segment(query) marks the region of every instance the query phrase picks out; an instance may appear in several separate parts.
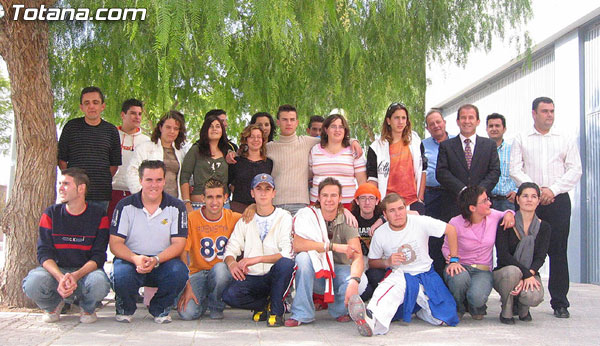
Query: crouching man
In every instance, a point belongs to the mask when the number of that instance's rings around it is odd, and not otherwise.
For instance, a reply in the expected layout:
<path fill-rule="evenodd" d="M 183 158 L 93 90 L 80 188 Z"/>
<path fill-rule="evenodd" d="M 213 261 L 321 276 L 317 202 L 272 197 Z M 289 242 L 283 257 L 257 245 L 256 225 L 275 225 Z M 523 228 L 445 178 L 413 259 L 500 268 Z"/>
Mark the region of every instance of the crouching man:
<path fill-rule="evenodd" d="M 455 326 L 459 321 L 456 311 L 456 305 L 453 297 L 432 267 L 432 260 L 428 255 L 428 237 L 439 237 L 446 235 L 450 244 L 451 262 L 446 271 L 454 273 L 465 270 L 458 263 L 458 250 L 456 230 L 453 226 L 427 216 L 408 215 L 404 201 L 398 194 L 390 193 L 382 201 L 383 212 L 388 222 L 379 228 L 372 238 L 369 254 L 369 267 L 374 268 L 390 268 L 390 274 L 377 286 L 367 310 L 359 295 L 351 297 L 349 305 L 350 315 L 357 325 L 360 335 L 387 334 L 392 320 L 402 319 L 410 323 L 413 312 L 421 319 L 435 325 L 445 325 Z"/>
<path fill-rule="evenodd" d="M 269 327 L 278 327 L 283 325 L 284 299 L 292 284 L 294 265 L 291 240 L 292 218 L 289 212 L 273 206 L 272 202 L 276 192 L 273 178 L 268 174 L 257 174 L 251 182 L 251 193 L 256 202 L 256 212 L 249 224 L 241 220 L 237 223 L 230 237 L 225 250 L 225 261 L 234 280 L 228 286 L 223 293 L 223 300 L 232 307 L 253 310 L 253 320 L 257 322 L 266 320 Z M 243 253 L 243 257 L 239 262 L 235 260 Z"/>
<path fill-rule="evenodd" d="M 341 199 L 342 185 L 335 179 L 330 177 L 323 180 L 318 187 L 318 204 L 314 207 L 307 207 L 299 210 L 294 219 L 294 248 L 297 253 L 296 258 L 297 271 L 296 280 L 296 294 L 293 301 L 291 318 L 286 321 L 285 325 L 289 327 L 296 327 L 303 323 L 313 322 L 315 315 L 315 309 L 313 301 L 313 290 L 324 293 L 324 302 L 328 304 L 328 312 L 339 322 L 349 322 L 350 318 L 348 314 L 347 305 L 350 297 L 359 293 L 359 285 L 362 281 L 363 271 L 363 257 L 357 228 L 346 225 Z"/>
<path fill-rule="evenodd" d="M 212 178 L 207 180 L 204 186 L 204 197 L 205 205 L 199 209 L 192 212 L 188 215 L 188 236 L 186 246 L 181 258 L 186 264 L 189 253 L 190 265 L 190 276 L 185 289 L 178 302 L 178 311 L 181 318 L 185 320 L 199 319 L 208 308 L 210 319 L 222 319 L 225 305 L 222 299 L 223 291 L 232 279 L 231 273 L 223 261 L 226 245 L 236 223 L 242 215 L 223 208 L 227 196 L 224 183 Z"/>
<path fill-rule="evenodd" d="M 108 241 L 109 222 L 104 209 L 96 205 L 86 203 L 85 198 L 89 180 L 83 169 L 77 168 L 63 169 L 59 185 L 59 195 L 62 203 L 48 207 L 42 215 L 39 226 L 39 236 L 37 246 L 37 258 L 41 266 L 31 270 L 23 282 L 23 289 L 26 295 L 34 301 L 45 312 L 42 318 L 44 322 L 58 322 L 66 298 L 73 296 L 79 297 L 81 311 L 80 322 L 91 323 L 97 320 L 95 309 L 108 293 L 110 289 L 109 281 L 103 269 Z"/>
<path fill-rule="evenodd" d="M 120 322 L 130 322 L 136 309 L 136 300 L 140 286 L 157 287 L 157 291 L 150 302 L 149 311 L 156 323 L 171 323 L 170 311 L 174 306 L 177 297 L 185 286 L 188 279 L 188 268 L 179 258 L 186 244 L 187 228 L 187 214 L 185 206 L 182 201 L 163 192 L 165 184 L 165 164 L 161 161 L 146 161 L 142 162 L 138 170 L 142 190 L 119 201 L 113 215 L 110 232 L 110 249 L 115 256 L 112 280 L 115 293 L 116 320 Z"/>

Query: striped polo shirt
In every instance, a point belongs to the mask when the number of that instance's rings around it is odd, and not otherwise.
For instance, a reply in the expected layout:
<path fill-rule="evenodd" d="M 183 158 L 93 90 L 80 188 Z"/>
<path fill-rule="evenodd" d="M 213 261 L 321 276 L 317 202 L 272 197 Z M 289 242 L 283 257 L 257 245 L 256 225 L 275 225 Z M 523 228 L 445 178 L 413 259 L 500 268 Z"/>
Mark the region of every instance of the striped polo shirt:
<path fill-rule="evenodd" d="M 163 192 L 160 206 L 153 214 L 149 214 L 143 205 L 141 198 L 142 190 L 119 201 L 113 214 L 110 229 L 110 234 L 121 237 L 125 239 L 125 244 L 133 253 L 151 256 L 155 256 L 171 245 L 171 237 L 182 237 L 186 238 L 188 233 L 188 219 L 185 206 L 182 201 Z"/>

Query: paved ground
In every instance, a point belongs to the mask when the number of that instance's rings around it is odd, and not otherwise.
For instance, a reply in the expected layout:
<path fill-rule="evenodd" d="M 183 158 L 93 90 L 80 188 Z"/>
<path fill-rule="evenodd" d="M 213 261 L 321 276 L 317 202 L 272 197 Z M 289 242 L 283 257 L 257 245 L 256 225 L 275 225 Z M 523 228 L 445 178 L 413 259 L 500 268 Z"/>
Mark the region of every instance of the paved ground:
<path fill-rule="evenodd" d="M 90 325 L 79 324 L 78 314 L 63 315 L 59 323 L 47 324 L 41 322 L 39 313 L 0 312 L 0 345 L 144 345 L 306 345 L 351 345 L 355 344 L 376 345 L 567 345 L 600 345 L 600 286 L 579 284 L 572 284 L 569 296 L 572 305 L 570 319 L 558 319 L 553 316 L 547 300 L 532 310 L 533 322 L 528 323 L 519 321 L 513 326 L 506 326 L 498 322 L 499 306 L 499 297 L 494 291 L 488 303 L 488 314 L 483 321 L 474 321 L 467 315 L 457 327 L 434 327 L 416 319 L 409 324 L 394 322 L 388 335 L 365 338 L 358 335 L 353 323 L 338 323 L 325 312 L 318 312 L 316 322 L 295 328 L 267 328 L 265 324 L 250 321 L 250 313 L 242 310 L 226 309 L 224 320 L 180 321 L 173 312 L 173 323 L 165 325 L 156 325 L 145 308 L 139 305 L 133 324 L 124 324 L 114 321 L 114 304 L 110 301 L 98 311 L 99 321 Z"/>

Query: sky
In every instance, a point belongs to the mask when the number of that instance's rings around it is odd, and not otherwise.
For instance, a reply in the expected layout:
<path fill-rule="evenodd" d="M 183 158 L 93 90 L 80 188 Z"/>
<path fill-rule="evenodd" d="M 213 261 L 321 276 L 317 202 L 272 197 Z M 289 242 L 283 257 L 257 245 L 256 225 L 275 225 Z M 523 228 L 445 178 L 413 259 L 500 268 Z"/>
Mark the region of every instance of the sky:
<path fill-rule="evenodd" d="M 488 53 L 481 49 L 472 51 L 469 55 L 466 67 L 461 67 L 451 63 L 429 63 L 427 77 L 430 81 L 426 91 L 426 109 L 436 106 L 446 99 L 480 79 L 518 56 L 519 52 L 515 44 L 510 42 L 510 38 L 528 31 L 534 46 L 538 44 L 587 14 L 600 7 L 600 0 L 532 0 L 533 17 L 524 25 L 516 31 L 505 33 L 505 39 L 495 38 L 491 49 Z"/>

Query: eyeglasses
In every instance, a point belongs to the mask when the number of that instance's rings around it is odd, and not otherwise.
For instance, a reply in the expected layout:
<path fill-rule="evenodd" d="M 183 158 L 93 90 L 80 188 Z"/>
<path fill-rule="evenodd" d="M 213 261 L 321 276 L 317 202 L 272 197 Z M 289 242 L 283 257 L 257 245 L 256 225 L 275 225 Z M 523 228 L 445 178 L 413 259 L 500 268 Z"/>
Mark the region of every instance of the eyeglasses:
<path fill-rule="evenodd" d="M 407 108 L 404 103 L 398 102 L 393 102 L 395 103 L 391 103 L 387 109 L 386 113 L 393 109 L 394 108 L 400 108 L 407 109 Z"/>
<path fill-rule="evenodd" d="M 258 140 L 262 140 L 262 136 L 249 136 L 251 137 L 247 137 L 247 139 Z"/>
<path fill-rule="evenodd" d="M 376 197 L 374 196 L 360 196 L 359 195 L 358 200 L 363 202 L 365 201 L 374 202 L 376 201 Z"/>
<path fill-rule="evenodd" d="M 331 125 L 327 128 L 334 130 L 345 130 L 345 127 L 342 125 Z"/>
<path fill-rule="evenodd" d="M 484 204 L 488 202 L 491 202 L 491 199 L 489 197 L 485 197 L 487 198 L 481 201 L 478 201 L 477 204 Z"/>

